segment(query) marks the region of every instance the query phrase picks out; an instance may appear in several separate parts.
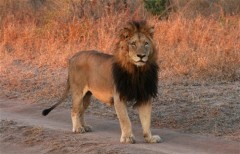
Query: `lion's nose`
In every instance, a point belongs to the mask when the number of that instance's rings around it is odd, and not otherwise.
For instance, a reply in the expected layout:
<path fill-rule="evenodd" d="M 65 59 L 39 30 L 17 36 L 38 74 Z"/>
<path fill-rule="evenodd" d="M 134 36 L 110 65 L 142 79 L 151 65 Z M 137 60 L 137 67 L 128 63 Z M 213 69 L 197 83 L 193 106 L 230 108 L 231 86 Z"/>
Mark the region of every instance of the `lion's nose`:
<path fill-rule="evenodd" d="M 142 59 L 143 58 L 147 55 L 143 54 L 137 54 L 138 57 Z"/>

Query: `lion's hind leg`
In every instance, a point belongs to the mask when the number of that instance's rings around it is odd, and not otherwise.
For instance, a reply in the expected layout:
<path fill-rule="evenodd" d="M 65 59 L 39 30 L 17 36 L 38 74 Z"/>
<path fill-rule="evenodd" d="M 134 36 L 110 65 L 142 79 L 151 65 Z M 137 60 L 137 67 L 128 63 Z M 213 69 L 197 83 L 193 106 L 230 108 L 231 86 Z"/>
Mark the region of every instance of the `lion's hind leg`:
<path fill-rule="evenodd" d="M 86 125 L 84 119 L 84 112 L 87 108 L 90 102 L 90 99 L 91 95 L 83 94 L 85 93 L 81 92 L 73 91 L 72 96 L 72 109 L 71 114 L 73 129 L 72 131 L 75 133 L 82 133 L 89 132 L 91 131 L 91 127 Z"/>
<path fill-rule="evenodd" d="M 140 105 L 139 107 L 138 105 L 138 109 L 140 120 L 142 125 L 143 131 L 143 135 L 145 139 L 146 142 L 149 143 L 158 143 L 162 142 L 162 138 L 161 140 L 160 136 L 156 135 L 152 135 L 151 132 L 150 128 L 151 122 L 151 112 L 152 106 L 150 102 L 148 102 L 148 103 Z"/>
<path fill-rule="evenodd" d="M 92 94 L 91 92 L 87 92 L 83 98 L 83 107 L 84 107 L 82 116 L 81 117 L 82 119 L 81 120 L 84 128 L 86 132 L 91 132 L 92 130 L 91 126 L 86 124 L 84 118 L 84 113 L 87 109 L 90 104 L 90 101 Z"/>

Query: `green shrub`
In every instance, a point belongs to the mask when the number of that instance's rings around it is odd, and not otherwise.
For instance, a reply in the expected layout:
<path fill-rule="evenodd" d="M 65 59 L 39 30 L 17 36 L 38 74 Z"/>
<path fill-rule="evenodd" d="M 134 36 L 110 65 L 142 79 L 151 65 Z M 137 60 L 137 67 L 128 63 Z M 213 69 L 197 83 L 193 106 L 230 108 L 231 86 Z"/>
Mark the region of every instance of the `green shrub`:
<path fill-rule="evenodd" d="M 154 15 L 159 15 L 163 13 L 166 9 L 167 4 L 168 0 L 144 0 L 144 5 L 147 10 L 148 11 L 152 13 Z"/>

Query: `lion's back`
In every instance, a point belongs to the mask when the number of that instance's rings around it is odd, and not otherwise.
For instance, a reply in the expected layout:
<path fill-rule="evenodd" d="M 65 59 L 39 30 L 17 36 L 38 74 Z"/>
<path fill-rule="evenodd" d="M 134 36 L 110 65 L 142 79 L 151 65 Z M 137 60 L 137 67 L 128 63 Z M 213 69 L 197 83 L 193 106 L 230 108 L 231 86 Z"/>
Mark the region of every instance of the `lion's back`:
<path fill-rule="evenodd" d="M 82 58 L 85 58 L 89 60 L 90 57 L 90 60 L 94 59 L 101 60 L 105 60 L 113 57 L 112 55 L 108 54 L 95 50 L 88 50 L 86 51 L 80 51 L 74 54 L 70 60 L 71 61 L 73 61 L 77 59 L 80 59 L 85 60 Z"/>

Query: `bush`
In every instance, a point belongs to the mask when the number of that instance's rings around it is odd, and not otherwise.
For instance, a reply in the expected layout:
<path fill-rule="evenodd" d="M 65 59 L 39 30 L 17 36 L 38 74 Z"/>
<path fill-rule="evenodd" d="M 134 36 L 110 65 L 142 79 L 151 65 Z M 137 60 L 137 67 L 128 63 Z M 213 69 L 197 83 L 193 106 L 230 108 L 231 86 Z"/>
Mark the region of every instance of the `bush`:
<path fill-rule="evenodd" d="M 166 9 L 167 4 L 168 0 L 144 0 L 144 4 L 145 8 L 149 11 L 154 15 L 161 15 Z"/>

